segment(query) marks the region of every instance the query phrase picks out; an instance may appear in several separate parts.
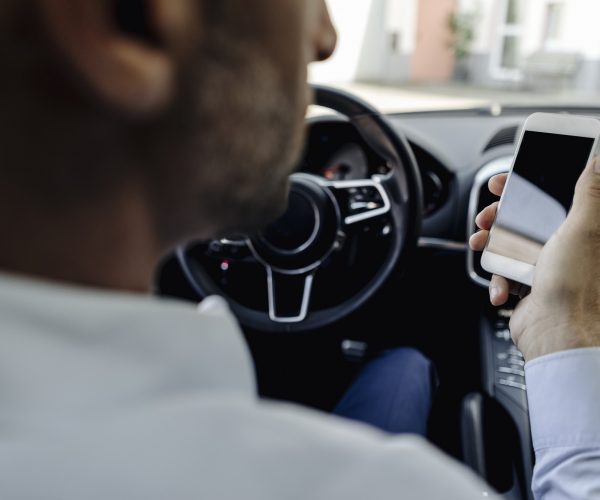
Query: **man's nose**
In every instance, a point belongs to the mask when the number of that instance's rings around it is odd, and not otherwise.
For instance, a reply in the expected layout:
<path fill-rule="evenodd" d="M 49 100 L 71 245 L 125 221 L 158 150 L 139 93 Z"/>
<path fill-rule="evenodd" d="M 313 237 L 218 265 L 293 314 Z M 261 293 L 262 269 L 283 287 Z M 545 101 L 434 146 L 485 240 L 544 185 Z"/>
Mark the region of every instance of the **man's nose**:
<path fill-rule="evenodd" d="M 335 50 L 337 43 L 337 33 L 332 21 L 328 8 L 324 0 L 322 0 L 322 12 L 318 29 L 315 35 L 314 43 L 315 51 L 315 61 L 323 61 L 331 57 Z"/>

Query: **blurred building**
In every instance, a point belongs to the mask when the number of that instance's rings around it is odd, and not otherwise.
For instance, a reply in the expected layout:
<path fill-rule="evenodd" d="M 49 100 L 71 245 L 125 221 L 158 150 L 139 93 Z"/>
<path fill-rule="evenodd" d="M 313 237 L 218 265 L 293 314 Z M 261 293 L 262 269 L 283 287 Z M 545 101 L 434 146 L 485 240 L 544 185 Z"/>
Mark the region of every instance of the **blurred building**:
<path fill-rule="evenodd" d="M 453 75 L 454 55 L 450 46 L 451 34 L 448 24 L 449 17 L 456 9 L 458 0 L 328 0 L 331 12 L 340 34 L 339 45 L 335 55 L 329 62 L 315 66 L 312 70 L 313 80 L 334 82 L 359 81 L 386 83 L 399 83 L 416 80 L 447 80 Z"/>
<path fill-rule="evenodd" d="M 596 27 L 600 16 L 600 0 L 361 0 L 350 2 L 346 0 L 327 0 L 340 33 L 340 44 L 337 54 L 330 62 L 312 69 L 313 78 L 320 81 L 358 81 L 390 83 L 445 81 L 455 78 L 466 80 L 477 85 L 492 87 L 568 88 L 589 91 L 600 90 L 600 30 Z"/>
<path fill-rule="evenodd" d="M 597 91 L 600 87 L 600 32 L 596 25 L 600 15 L 600 2 L 587 0 L 461 0 L 461 11 L 472 13 L 476 20 L 476 35 L 469 59 L 470 78 L 476 83 L 491 85 L 499 85 L 513 82 L 522 86 L 537 87 L 567 87 L 585 91 Z"/>

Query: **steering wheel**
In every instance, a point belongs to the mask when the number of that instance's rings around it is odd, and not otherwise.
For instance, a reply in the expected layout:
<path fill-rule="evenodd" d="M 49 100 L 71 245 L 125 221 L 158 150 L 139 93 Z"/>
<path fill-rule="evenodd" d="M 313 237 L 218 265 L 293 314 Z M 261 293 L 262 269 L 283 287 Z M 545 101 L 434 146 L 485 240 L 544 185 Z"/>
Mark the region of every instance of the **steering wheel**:
<path fill-rule="evenodd" d="M 327 87 L 315 86 L 316 105 L 333 110 L 340 119 L 351 125 L 366 146 L 382 165 L 380 172 L 363 179 L 333 180 L 311 173 L 292 174 L 288 210 L 283 216 L 259 233 L 234 240 L 220 240 L 190 244 L 177 249 L 176 256 L 188 283 L 200 298 L 215 294 L 225 297 L 241 324 L 264 332 L 305 331 L 318 329 L 344 318 L 368 301 L 396 268 L 404 269 L 417 243 L 422 217 L 422 187 L 420 174 L 411 150 L 405 139 L 392 129 L 384 117 L 368 104 L 345 92 Z M 336 287 L 335 281 L 361 267 L 361 261 L 354 262 L 341 273 L 327 274 L 327 283 L 318 281 L 326 274 L 322 270 L 332 265 L 357 232 L 364 238 L 376 237 L 385 239 L 385 251 L 377 256 L 377 262 L 365 284 L 338 303 L 321 308 L 312 300 L 322 286 Z M 218 257 L 222 271 L 226 271 L 236 254 L 254 265 L 254 270 L 244 278 L 243 287 L 250 296 L 263 289 L 267 299 L 258 305 L 243 304 L 225 291 L 198 256 L 198 245 L 213 258 Z M 363 259 L 374 259 L 367 254 Z"/>

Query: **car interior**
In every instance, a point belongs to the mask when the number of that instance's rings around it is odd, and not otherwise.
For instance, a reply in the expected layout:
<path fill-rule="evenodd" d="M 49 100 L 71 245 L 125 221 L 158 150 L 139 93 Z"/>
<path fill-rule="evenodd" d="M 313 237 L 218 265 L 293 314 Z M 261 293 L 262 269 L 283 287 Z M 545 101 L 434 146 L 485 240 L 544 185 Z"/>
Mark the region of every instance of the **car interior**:
<path fill-rule="evenodd" d="M 212 295 L 223 296 L 237 319 L 253 359 L 260 398 L 291 403 L 330 414 L 365 364 L 391 349 L 411 346 L 433 361 L 438 382 L 426 438 L 445 453 L 469 467 L 508 500 L 533 500 L 531 485 L 535 459 L 529 422 L 524 358 L 512 341 L 508 323 L 519 298 L 512 297 L 504 307 L 492 307 L 489 294 L 490 274 L 481 267 L 481 253 L 470 250 L 468 240 L 476 232 L 475 215 L 498 199 L 487 190 L 490 178 L 510 170 L 523 125 L 530 114 L 540 112 L 600 116 L 600 104 L 552 101 L 544 94 L 539 101 L 498 104 L 499 100 L 452 106 L 433 104 L 430 109 L 379 109 L 378 103 L 344 85 L 313 83 L 314 103 L 307 112 L 305 147 L 291 180 L 287 212 L 253 234 L 229 234 L 210 241 L 191 241 L 164 258 L 155 271 L 155 295 L 197 303 Z M 530 85 L 568 87 L 581 64 L 578 53 L 555 49 L 552 43 L 523 56 L 519 70 Z M 499 50 L 508 87 L 517 85 L 508 55 L 517 36 L 516 5 L 526 5 L 522 0 L 496 0 L 481 4 L 503 5 Z M 406 0 L 435 18 L 459 38 L 468 36 L 438 12 L 437 0 Z M 398 35 L 405 26 L 388 21 L 389 45 L 395 50 L 407 41 Z M 368 23 L 378 30 L 386 10 L 374 8 Z M 413 31 L 432 28 L 421 11 Z M 460 45 L 456 47 L 456 71 L 448 80 L 461 77 Z M 548 10 L 548 22 L 558 22 L 560 11 Z M 545 34 L 551 42 L 558 40 L 550 23 Z M 569 0 L 548 0 L 550 6 L 569 4 Z M 467 2 L 444 0 L 440 5 L 461 5 Z M 400 90 L 413 91 L 409 77 Z M 600 50 L 594 75 L 600 79 Z M 327 0 L 332 5 L 344 5 L 346 0 Z M 447 87 L 460 95 L 460 86 Z M 415 53 L 424 48 L 415 41 Z"/>
<path fill-rule="evenodd" d="M 339 30 L 338 54 L 312 72 L 316 104 L 308 112 L 305 150 L 290 181 L 291 189 L 287 213 L 257 234 L 232 234 L 218 240 L 191 242 L 163 261 L 156 274 L 157 293 L 196 302 L 213 293 L 224 296 L 239 321 L 253 357 L 261 398 L 292 402 L 323 412 L 330 413 L 365 363 L 390 349 L 407 346 L 418 349 L 434 362 L 439 382 L 428 426 L 428 440 L 467 465 L 507 499 L 532 499 L 531 485 L 534 457 L 529 422 L 523 355 L 513 346 L 508 325 L 517 299 L 500 308 L 491 307 L 488 292 L 490 276 L 480 265 L 481 254 L 469 250 L 468 239 L 476 231 L 475 214 L 496 200 L 488 191 L 488 181 L 495 175 L 509 171 L 523 125 L 531 113 L 542 112 L 598 116 L 599 43 L 583 36 L 593 7 L 568 0 L 496 0 L 488 2 L 441 0 L 371 0 L 350 5 L 343 0 L 326 0 Z"/>
<path fill-rule="evenodd" d="M 489 305 L 488 287 L 490 276 L 479 266 L 480 256 L 469 250 L 467 240 L 474 231 L 475 214 L 494 200 L 486 185 L 491 176 L 509 171 L 520 128 L 529 114 L 536 111 L 597 115 L 598 109 L 557 107 L 487 107 L 447 111 L 382 114 L 358 98 L 337 88 L 315 88 L 320 111 L 307 118 L 308 136 L 303 158 L 292 178 L 289 212 L 259 234 L 190 244 L 165 261 L 159 271 L 157 281 L 160 294 L 196 301 L 211 293 L 225 295 L 241 324 L 253 356 L 261 397 L 295 402 L 321 411 L 330 412 L 363 364 L 385 350 L 401 346 L 414 346 L 434 361 L 440 382 L 429 424 L 428 438 L 445 452 L 464 462 L 507 498 L 529 499 L 534 458 L 529 427 L 523 356 L 512 344 L 508 327 L 512 305 L 498 309 Z"/>

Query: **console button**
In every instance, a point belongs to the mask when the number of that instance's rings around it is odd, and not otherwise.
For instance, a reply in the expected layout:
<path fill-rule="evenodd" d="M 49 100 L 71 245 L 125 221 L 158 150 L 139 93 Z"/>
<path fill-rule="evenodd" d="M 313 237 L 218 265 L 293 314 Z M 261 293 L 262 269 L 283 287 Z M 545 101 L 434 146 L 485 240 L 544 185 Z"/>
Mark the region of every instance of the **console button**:
<path fill-rule="evenodd" d="M 525 366 L 525 362 L 523 359 L 517 358 L 513 356 L 509 356 L 507 360 L 507 364 L 520 367 L 524 367 Z"/>
<path fill-rule="evenodd" d="M 501 373 L 505 374 L 516 375 L 521 377 L 525 377 L 525 372 L 522 370 L 516 368 L 510 367 L 502 366 L 498 368 L 498 372 Z"/>
<path fill-rule="evenodd" d="M 519 389 L 523 391 L 526 391 L 526 386 L 525 384 L 509 380 L 504 379 L 500 379 L 498 384 L 505 386 Z"/>

